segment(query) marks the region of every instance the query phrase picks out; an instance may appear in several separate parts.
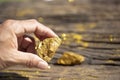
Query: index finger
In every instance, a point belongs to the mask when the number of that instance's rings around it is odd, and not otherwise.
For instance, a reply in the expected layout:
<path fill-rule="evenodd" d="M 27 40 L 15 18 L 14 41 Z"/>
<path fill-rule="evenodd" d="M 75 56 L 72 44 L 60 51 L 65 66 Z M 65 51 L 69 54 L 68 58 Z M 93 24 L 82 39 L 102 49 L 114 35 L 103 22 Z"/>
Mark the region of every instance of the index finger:
<path fill-rule="evenodd" d="M 37 21 L 33 19 L 30 20 L 13 20 L 14 23 L 12 24 L 13 28 L 13 30 L 17 36 L 21 36 L 25 34 L 26 33 L 35 33 L 35 35 L 39 38 L 45 37 L 43 38 L 52 37 L 57 37 L 57 35 L 49 28 L 43 25 Z"/>

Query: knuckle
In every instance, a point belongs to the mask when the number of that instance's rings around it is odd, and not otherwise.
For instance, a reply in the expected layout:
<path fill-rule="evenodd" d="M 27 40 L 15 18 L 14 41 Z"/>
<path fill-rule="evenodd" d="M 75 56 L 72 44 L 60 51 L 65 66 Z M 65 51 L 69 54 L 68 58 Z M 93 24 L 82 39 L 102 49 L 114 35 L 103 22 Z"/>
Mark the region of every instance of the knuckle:
<path fill-rule="evenodd" d="M 3 25 L 7 26 L 14 25 L 12 24 L 16 21 L 15 20 L 9 19 L 5 21 L 4 21 Z"/>
<path fill-rule="evenodd" d="M 8 24 L 13 23 L 14 20 L 10 19 L 9 19 L 4 22 L 4 23 Z"/>
<path fill-rule="evenodd" d="M 29 58 L 27 62 L 26 63 L 27 66 L 30 67 L 34 67 L 38 64 L 38 60 L 37 62 L 36 59 L 37 55 L 29 55 Z"/>
<path fill-rule="evenodd" d="M 37 23 L 39 22 L 35 19 L 31 19 L 32 22 Z"/>

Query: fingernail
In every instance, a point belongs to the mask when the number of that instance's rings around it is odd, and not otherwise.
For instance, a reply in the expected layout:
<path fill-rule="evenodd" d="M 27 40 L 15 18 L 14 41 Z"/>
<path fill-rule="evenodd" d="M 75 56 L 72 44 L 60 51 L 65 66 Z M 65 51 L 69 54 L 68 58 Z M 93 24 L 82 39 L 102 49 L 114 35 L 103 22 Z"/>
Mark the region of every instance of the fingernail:
<path fill-rule="evenodd" d="M 49 69 L 48 63 L 43 61 L 41 62 L 39 62 L 38 67 L 38 68 L 43 69 Z"/>

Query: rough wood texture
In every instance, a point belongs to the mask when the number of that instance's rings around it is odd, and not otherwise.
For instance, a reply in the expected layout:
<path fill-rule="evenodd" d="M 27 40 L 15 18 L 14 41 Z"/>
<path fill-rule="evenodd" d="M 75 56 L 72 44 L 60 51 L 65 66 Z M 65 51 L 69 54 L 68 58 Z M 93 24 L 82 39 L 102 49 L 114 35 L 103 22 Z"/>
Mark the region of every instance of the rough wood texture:
<path fill-rule="evenodd" d="M 49 64 L 53 67 L 49 70 L 45 70 L 45 71 L 37 69 L 34 69 L 24 68 L 20 66 L 15 66 L 0 72 L 0 80 L 39 80 L 37 79 L 46 80 L 120 80 L 120 27 L 120 0 L 73 0 L 75 1 L 70 3 L 66 0 L 55 0 L 48 2 L 43 1 L 45 0 L 27 0 L 23 2 L 16 2 L 0 3 L 0 12 L 1 22 L 9 18 L 20 19 L 27 19 L 34 18 L 38 19 L 38 20 L 51 28 L 59 35 L 63 33 L 68 33 L 66 34 L 74 33 L 78 34 L 83 37 L 81 39 L 82 43 L 78 44 L 74 41 L 71 42 L 71 44 L 64 44 L 60 47 L 52 61 Z M 80 54 L 86 57 L 86 61 L 82 64 L 81 65 L 69 66 L 64 66 L 56 65 L 56 60 L 61 56 L 64 51 L 72 51 Z M 86 42 L 87 46 L 85 44 Z"/>

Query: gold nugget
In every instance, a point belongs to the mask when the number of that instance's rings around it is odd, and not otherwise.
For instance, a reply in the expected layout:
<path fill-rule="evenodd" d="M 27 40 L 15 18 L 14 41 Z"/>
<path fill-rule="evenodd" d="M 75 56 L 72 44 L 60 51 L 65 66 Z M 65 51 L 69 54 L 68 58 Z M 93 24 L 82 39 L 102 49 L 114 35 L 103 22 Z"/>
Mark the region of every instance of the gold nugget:
<path fill-rule="evenodd" d="M 36 49 L 38 55 L 44 60 L 48 62 L 52 59 L 55 54 L 56 50 L 57 50 L 61 43 L 61 39 L 59 37 L 55 37 L 53 38 L 48 38 L 42 41 L 38 41 L 40 40 L 36 39 L 36 45 L 35 49 Z"/>
<path fill-rule="evenodd" d="M 64 52 L 62 56 L 57 60 L 57 63 L 63 65 L 73 65 L 82 63 L 84 60 L 85 62 L 85 60 L 84 56 L 80 55 L 76 53 L 70 52 Z"/>

